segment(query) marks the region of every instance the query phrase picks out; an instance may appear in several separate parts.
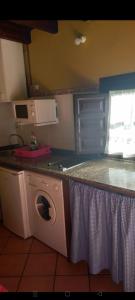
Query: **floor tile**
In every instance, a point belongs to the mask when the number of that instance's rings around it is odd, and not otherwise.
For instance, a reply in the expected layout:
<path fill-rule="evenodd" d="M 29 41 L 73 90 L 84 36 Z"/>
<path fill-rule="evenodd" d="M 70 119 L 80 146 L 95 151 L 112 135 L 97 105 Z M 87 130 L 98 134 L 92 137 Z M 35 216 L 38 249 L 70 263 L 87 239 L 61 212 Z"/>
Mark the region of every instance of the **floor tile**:
<path fill-rule="evenodd" d="M 2 284 L 8 291 L 9 292 L 15 292 L 17 289 L 18 283 L 20 279 L 20 277 L 0 277 L 0 284 Z"/>
<path fill-rule="evenodd" d="M 111 276 L 107 275 L 91 275 L 90 278 L 90 291 L 93 292 L 99 291 L 114 292 L 122 292 L 123 290 L 122 283 L 118 284 L 117 284 L 112 280 Z"/>
<path fill-rule="evenodd" d="M 8 241 L 9 237 L 8 236 L 6 237 L 2 236 L 1 238 L 0 236 L 0 253 L 2 253 L 3 249 L 4 249 Z"/>
<path fill-rule="evenodd" d="M 30 250 L 30 253 L 55 253 L 57 252 L 45 244 L 34 238 L 33 237 L 32 246 Z"/>
<path fill-rule="evenodd" d="M 6 255 L 6 254 L 4 255 L 0 255 L 0 275 L 1 277 L 6 276 L 20 276 L 24 267 L 27 255 L 25 254 L 10 254 Z"/>
<path fill-rule="evenodd" d="M 70 262 L 63 256 L 59 254 L 58 259 L 56 273 L 58 275 L 88 275 L 88 266 L 86 262 L 82 261 L 75 264 Z"/>
<path fill-rule="evenodd" d="M 7 242 L 6 246 L 3 251 L 4 254 L 16 253 L 20 254 L 23 253 L 27 253 L 29 252 L 32 241 L 32 238 L 25 239 L 18 237 L 10 237 Z"/>
<path fill-rule="evenodd" d="M 19 287 L 18 291 L 25 291 L 32 292 L 36 291 L 43 292 L 51 292 L 53 291 L 54 277 L 52 276 L 47 276 L 43 277 L 22 277 Z"/>
<path fill-rule="evenodd" d="M 54 291 L 57 292 L 89 292 L 89 281 L 88 276 L 56 276 L 55 279 L 55 284 Z"/>
<path fill-rule="evenodd" d="M 55 273 L 56 263 L 56 254 L 52 253 L 47 253 L 45 254 L 29 254 L 29 257 L 24 271 L 23 276 L 37 276 L 52 275 Z"/>
<path fill-rule="evenodd" d="M 12 235 L 12 232 L 7 229 L 7 228 L 0 224 L 0 237 L 8 237 Z"/>

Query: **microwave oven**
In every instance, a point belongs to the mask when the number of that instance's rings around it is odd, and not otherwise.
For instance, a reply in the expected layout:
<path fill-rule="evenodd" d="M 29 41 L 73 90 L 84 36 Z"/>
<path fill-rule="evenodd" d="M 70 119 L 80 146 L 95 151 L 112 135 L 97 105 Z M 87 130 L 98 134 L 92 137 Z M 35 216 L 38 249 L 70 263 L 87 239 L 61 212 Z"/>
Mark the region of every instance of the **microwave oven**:
<path fill-rule="evenodd" d="M 13 110 L 15 119 L 17 123 L 21 125 L 34 124 L 35 126 L 39 126 L 46 125 L 54 124 L 58 123 L 57 112 L 57 104 L 55 99 L 26 99 L 28 100 L 23 100 L 13 101 Z"/>

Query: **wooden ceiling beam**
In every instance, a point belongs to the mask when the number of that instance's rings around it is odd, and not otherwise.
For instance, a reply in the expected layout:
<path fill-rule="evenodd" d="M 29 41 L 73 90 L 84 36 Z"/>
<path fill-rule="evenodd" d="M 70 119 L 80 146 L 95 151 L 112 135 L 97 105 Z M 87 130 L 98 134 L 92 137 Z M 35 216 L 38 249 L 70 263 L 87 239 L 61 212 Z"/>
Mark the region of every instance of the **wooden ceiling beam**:
<path fill-rule="evenodd" d="M 11 20 L 9 21 L 15 24 L 18 24 L 19 25 L 28 27 L 32 29 L 37 29 L 49 32 L 49 33 L 53 33 L 54 34 L 58 32 L 58 21 L 54 20 Z"/>
<path fill-rule="evenodd" d="M 21 25 L 21 26 L 8 21 L 2 20 L 0 20 L 0 38 L 6 39 L 27 44 L 31 43 L 31 28 L 24 26 Z"/>
<path fill-rule="evenodd" d="M 58 22 L 54 20 L 4 20 L 0 20 L 0 38 L 8 39 L 13 41 L 20 42 L 26 44 L 32 43 L 31 42 L 31 30 L 33 29 L 37 29 L 41 30 L 54 34 L 58 32 Z"/>

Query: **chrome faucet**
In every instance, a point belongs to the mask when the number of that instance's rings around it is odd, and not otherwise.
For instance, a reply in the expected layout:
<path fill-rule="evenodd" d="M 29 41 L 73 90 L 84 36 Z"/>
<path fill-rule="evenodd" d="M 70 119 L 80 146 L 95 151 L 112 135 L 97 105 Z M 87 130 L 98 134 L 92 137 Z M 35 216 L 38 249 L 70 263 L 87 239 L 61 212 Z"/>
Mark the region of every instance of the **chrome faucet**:
<path fill-rule="evenodd" d="M 9 137 L 9 143 L 12 144 L 11 141 L 12 137 L 16 136 L 17 137 L 21 140 L 21 145 L 24 146 L 24 141 L 22 137 L 23 136 L 21 136 L 17 134 L 10 134 Z"/>

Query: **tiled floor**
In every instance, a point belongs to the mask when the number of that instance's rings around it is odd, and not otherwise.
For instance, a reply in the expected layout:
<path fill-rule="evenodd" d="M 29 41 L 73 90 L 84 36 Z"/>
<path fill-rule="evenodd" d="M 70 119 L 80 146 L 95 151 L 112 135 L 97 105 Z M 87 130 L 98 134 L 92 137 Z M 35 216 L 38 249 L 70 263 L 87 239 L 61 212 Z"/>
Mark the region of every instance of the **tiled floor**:
<path fill-rule="evenodd" d="M 71 263 L 63 256 L 34 238 L 29 238 L 24 240 L 16 236 L 1 225 L 0 226 L 0 284 L 3 284 L 9 291 L 13 291 L 50 292 L 62 292 L 69 291 L 84 292 L 107 291 L 111 292 L 122 291 L 122 284 L 116 284 L 112 281 L 111 276 L 108 271 L 104 271 L 97 275 L 90 275 L 88 272 L 88 267 L 87 263 L 83 261 L 76 264 Z"/>

